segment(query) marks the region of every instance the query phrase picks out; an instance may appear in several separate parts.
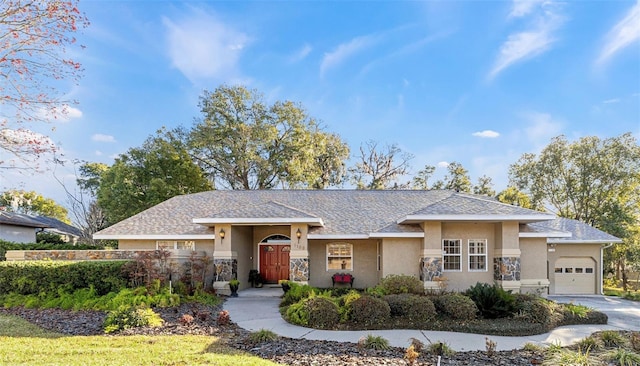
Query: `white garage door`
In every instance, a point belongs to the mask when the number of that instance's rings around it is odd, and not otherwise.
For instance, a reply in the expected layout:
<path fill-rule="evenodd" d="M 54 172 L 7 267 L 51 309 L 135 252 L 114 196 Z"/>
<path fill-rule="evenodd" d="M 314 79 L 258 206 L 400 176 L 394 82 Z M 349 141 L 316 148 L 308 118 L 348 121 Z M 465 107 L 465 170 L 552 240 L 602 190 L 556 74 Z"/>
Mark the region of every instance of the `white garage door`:
<path fill-rule="evenodd" d="M 596 263 L 591 257 L 561 257 L 556 262 L 554 270 L 555 286 L 555 294 L 596 294 Z"/>

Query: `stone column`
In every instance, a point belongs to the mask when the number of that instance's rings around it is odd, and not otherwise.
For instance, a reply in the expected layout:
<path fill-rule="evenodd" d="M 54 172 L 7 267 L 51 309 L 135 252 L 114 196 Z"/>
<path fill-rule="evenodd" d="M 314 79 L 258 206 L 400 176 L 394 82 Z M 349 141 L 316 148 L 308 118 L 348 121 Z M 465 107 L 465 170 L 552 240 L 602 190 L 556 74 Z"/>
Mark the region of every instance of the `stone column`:
<path fill-rule="evenodd" d="M 520 249 L 496 249 L 493 260 L 494 268 L 494 280 L 506 290 L 514 290 L 514 292 L 519 292 L 521 285 L 521 274 Z"/>
<path fill-rule="evenodd" d="M 215 230 L 215 235 L 213 257 L 213 262 L 214 278 L 213 287 L 217 293 L 227 295 L 231 294 L 227 283 L 232 279 L 237 278 L 237 269 L 238 265 L 237 260 L 237 252 L 231 250 L 232 236 L 232 228 L 230 224 L 223 225 L 216 225 Z M 222 238 L 220 232 L 222 229 L 224 232 L 224 238 Z"/>
<path fill-rule="evenodd" d="M 289 280 L 307 285 L 310 278 L 309 263 L 308 240 L 307 241 L 308 227 L 306 224 L 292 224 L 290 238 L 291 236 L 290 269 Z M 300 238 L 298 238 L 298 230 L 300 230 Z"/>
<path fill-rule="evenodd" d="M 423 242 L 423 246 L 420 261 L 420 278 L 423 282 L 425 290 L 435 290 L 440 289 L 442 281 L 443 275 L 442 250 L 441 246 L 442 236 L 442 226 L 440 222 L 424 222 L 424 232 L 425 236 Z"/>

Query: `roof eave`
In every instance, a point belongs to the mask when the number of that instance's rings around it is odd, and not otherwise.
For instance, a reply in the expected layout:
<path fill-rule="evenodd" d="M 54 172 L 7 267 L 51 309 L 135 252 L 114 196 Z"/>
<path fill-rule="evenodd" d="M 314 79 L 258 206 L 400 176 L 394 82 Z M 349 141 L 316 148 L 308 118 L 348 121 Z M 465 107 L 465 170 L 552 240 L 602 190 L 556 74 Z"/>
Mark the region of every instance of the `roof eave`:
<path fill-rule="evenodd" d="M 551 232 L 520 232 L 519 235 L 520 238 L 552 238 L 550 237 L 557 238 L 568 238 L 572 237 L 572 233 L 570 232 L 560 232 L 555 231 Z"/>
<path fill-rule="evenodd" d="M 585 239 L 567 240 L 559 238 L 548 238 L 547 241 L 548 244 L 617 244 L 622 243 L 622 240 L 603 240 L 605 239 L 593 240 Z"/>

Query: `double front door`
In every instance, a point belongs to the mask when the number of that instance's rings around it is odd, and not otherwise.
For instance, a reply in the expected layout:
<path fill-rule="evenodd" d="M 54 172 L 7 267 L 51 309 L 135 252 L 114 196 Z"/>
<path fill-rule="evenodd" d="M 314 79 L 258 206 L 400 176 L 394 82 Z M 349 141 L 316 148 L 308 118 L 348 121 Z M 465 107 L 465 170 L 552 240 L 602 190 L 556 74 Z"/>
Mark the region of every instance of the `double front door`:
<path fill-rule="evenodd" d="M 265 283 L 278 283 L 279 280 L 289 280 L 289 263 L 290 245 L 266 244 L 260 244 L 260 272 Z"/>

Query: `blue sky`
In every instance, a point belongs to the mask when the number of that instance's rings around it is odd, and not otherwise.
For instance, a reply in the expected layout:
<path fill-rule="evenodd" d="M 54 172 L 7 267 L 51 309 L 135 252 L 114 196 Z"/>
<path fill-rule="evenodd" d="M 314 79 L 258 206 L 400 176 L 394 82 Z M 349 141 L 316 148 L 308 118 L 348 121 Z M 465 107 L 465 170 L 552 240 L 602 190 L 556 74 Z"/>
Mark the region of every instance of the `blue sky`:
<path fill-rule="evenodd" d="M 416 157 L 411 161 L 414 173 L 426 164 L 437 166 L 436 179 L 446 173 L 446 162 L 458 161 L 469 170 L 473 181 L 485 174 L 493 178 L 496 190 L 506 189 L 508 167 L 524 153 L 540 151 L 555 136 L 564 134 L 571 140 L 592 134 L 606 139 L 630 131 L 640 138 L 640 2 L 628 1 L 351 1 L 259 2 L 81 1 L 80 6 L 92 24 L 77 38 L 87 48 L 73 51 L 86 70 L 78 86 L 70 87 L 66 95 L 79 101 L 65 121 L 58 121 L 51 135 L 67 158 L 112 163 L 115 156 L 139 145 L 160 127 L 190 126 L 199 115 L 197 104 L 203 89 L 212 90 L 221 84 L 242 84 L 263 92 L 267 101 L 291 100 L 303 103 L 310 115 L 322 121 L 327 131 L 338 133 L 355 150 L 368 139 L 399 146 Z M 5 172 L 0 187 L 35 190 L 64 204 L 64 193 L 49 171 L 34 177 L 16 172 Z M 55 174 L 70 184 L 74 179 L 69 168 L 56 168 Z"/>

